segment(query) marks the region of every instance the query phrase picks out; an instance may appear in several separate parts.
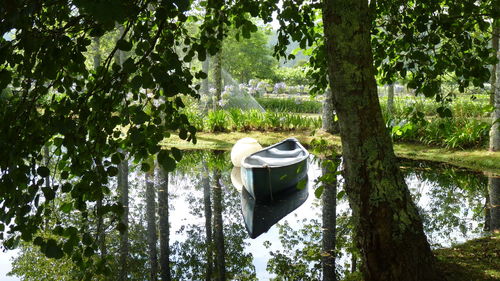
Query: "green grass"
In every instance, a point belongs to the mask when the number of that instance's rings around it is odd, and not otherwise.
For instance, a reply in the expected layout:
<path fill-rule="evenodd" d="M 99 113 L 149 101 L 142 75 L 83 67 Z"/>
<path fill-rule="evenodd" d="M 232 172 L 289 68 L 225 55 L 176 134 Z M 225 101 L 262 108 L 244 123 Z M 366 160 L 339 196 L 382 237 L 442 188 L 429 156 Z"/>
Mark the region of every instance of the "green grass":
<path fill-rule="evenodd" d="M 328 134 L 320 130 L 315 131 L 314 134 L 309 130 L 299 130 L 290 132 L 278 131 L 269 131 L 263 132 L 257 131 L 241 132 L 219 133 L 197 132 L 198 141 L 196 145 L 180 139 L 174 136 L 164 140 L 161 144 L 169 147 L 174 146 L 183 149 L 213 149 L 230 150 L 236 141 L 245 137 L 251 137 L 257 139 L 261 145 L 266 146 L 277 142 L 289 137 L 294 137 L 298 138 L 300 142 L 309 147 L 313 139 L 325 139 L 328 145 L 332 147 L 339 153 L 341 152 L 341 142 L 338 136 Z M 444 148 L 426 146 L 421 144 L 398 143 L 394 145 L 395 154 L 399 157 L 408 159 L 441 162 L 478 171 L 488 172 L 500 175 L 500 152 L 491 152 L 484 150 L 452 150 Z"/>
<path fill-rule="evenodd" d="M 444 281 L 496 281 L 500 280 L 500 236 L 487 237 L 471 240 L 465 243 L 448 248 L 438 249 L 433 251 L 437 259 L 437 267 L 443 273 Z M 357 273 L 344 281 L 363 281 L 361 274 Z"/>
<path fill-rule="evenodd" d="M 448 248 L 440 249 L 434 251 L 438 261 L 438 266 L 449 281 L 481 281 L 500 280 L 500 235 L 490 237 L 486 237 L 469 241 L 465 243 Z"/>
<path fill-rule="evenodd" d="M 268 111 L 279 112 L 307 113 L 320 113 L 322 109 L 322 103 L 318 101 L 310 100 L 305 100 L 298 98 L 276 98 L 264 97 L 262 98 L 256 98 L 256 99 L 262 107 Z"/>

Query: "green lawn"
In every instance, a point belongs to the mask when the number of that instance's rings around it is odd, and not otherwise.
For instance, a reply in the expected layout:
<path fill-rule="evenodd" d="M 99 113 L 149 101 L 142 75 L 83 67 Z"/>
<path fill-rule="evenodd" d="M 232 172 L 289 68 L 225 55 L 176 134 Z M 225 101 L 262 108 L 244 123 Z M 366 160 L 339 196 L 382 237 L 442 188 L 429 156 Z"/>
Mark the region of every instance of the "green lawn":
<path fill-rule="evenodd" d="M 234 143 L 238 140 L 245 137 L 251 137 L 257 139 L 262 146 L 267 146 L 289 137 L 295 137 L 308 148 L 313 139 L 318 139 L 323 138 L 340 153 L 340 138 L 335 135 L 331 135 L 322 131 L 317 131 L 313 133 L 309 131 L 271 132 L 250 131 L 248 132 L 214 133 L 197 132 L 197 144 L 193 144 L 180 139 L 174 136 L 164 140 L 161 144 L 167 147 L 174 146 L 181 149 L 211 149 L 230 150 Z M 408 159 L 434 161 L 443 162 L 457 166 L 467 168 L 478 171 L 500 174 L 500 152 L 489 152 L 485 150 L 450 150 L 445 148 L 431 147 L 419 144 L 396 143 L 394 147 L 397 156 Z"/>

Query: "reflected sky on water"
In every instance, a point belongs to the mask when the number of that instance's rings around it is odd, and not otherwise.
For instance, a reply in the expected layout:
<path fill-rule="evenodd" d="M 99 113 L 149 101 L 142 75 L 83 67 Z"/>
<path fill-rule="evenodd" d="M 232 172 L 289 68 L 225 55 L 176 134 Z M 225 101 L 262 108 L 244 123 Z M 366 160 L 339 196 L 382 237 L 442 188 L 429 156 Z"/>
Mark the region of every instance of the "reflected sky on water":
<path fill-rule="evenodd" d="M 406 181 L 423 216 L 425 230 L 433 247 L 444 247 L 480 236 L 484 222 L 483 209 L 485 197 L 487 178 L 479 173 L 453 169 L 445 166 L 405 161 L 402 165 Z M 306 224 L 321 223 L 321 200 L 317 199 L 314 194 L 316 179 L 322 174 L 318 161 L 312 161 L 309 169 L 308 178 L 309 197 L 302 205 L 286 216 L 266 232 L 254 239 L 250 239 L 246 232 L 241 210 L 241 197 L 240 192 L 231 182 L 231 165 L 228 160 L 227 166 L 209 168 L 209 175 L 212 186 L 213 180 L 211 175 L 214 169 L 219 169 L 222 174 L 221 180 L 223 188 L 223 220 L 226 240 L 235 240 L 234 236 L 239 236 L 245 244 L 241 253 L 250 254 L 255 271 L 259 280 L 266 280 L 273 276 L 266 269 L 268 262 L 272 257 L 271 252 L 278 253 L 284 253 L 283 241 L 280 237 L 280 230 L 286 229 L 301 230 Z M 200 162 L 187 172 L 172 174 L 170 181 L 171 207 L 170 217 L 171 227 L 171 245 L 175 240 L 179 243 L 190 241 L 188 228 L 203 232 L 205 223 L 203 203 L 203 191 L 200 185 L 202 174 L 201 163 Z M 338 201 L 337 215 L 349 215 L 348 201 L 344 198 Z M 346 255 L 338 262 L 342 264 L 347 262 Z M 200 238 L 205 237 L 204 233 L 198 233 Z M 226 249 L 233 246 L 228 242 Z M 227 152 L 224 159 L 229 159 Z M 238 231 L 230 231 L 231 227 Z M 321 240 L 316 242 L 321 246 Z"/>

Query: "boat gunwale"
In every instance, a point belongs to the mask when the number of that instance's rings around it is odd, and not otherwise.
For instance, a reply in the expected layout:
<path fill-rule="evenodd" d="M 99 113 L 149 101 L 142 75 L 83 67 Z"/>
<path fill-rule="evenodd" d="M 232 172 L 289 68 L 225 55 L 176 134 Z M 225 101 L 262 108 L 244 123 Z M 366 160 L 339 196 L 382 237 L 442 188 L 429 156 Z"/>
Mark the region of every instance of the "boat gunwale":
<path fill-rule="evenodd" d="M 302 162 L 310 157 L 310 154 L 295 137 L 291 137 L 283 140 L 277 143 L 264 148 L 249 155 L 244 158 L 241 162 L 241 167 L 247 169 L 258 169 L 277 168 L 293 166 Z M 287 142 L 288 141 L 292 141 L 296 143 L 296 145 L 306 154 L 303 156 L 299 157 L 291 163 L 286 165 L 255 165 L 246 163 L 246 159 L 256 154 Z"/>

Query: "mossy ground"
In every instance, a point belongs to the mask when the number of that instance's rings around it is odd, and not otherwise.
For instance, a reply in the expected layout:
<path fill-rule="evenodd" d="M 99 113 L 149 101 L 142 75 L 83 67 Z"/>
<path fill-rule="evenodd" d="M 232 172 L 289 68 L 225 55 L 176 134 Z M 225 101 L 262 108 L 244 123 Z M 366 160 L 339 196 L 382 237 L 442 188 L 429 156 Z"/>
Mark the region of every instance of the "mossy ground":
<path fill-rule="evenodd" d="M 326 133 L 323 131 L 319 130 L 315 132 L 305 131 L 278 132 L 270 131 L 265 132 L 257 131 L 242 132 L 216 133 L 197 132 L 197 144 L 194 145 L 175 136 L 165 139 L 161 144 L 165 146 L 174 146 L 181 149 L 209 149 L 230 150 L 236 141 L 245 137 L 251 137 L 257 139 L 262 146 L 267 146 L 289 137 L 296 137 L 303 144 L 308 147 L 313 139 L 318 139 L 322 138 L 339 152 L 341 143 L 338 136 Z M 451 150 L 437 147 L 433 147 L 417 144 L 398 143 L 394 145 L 396 156 L 409 159 L 443 162 L 453 165 L 479 171 L 487 172 L 495 174 L 500 174 L 500 152 L 489 152 L 486 150 Z"/>

